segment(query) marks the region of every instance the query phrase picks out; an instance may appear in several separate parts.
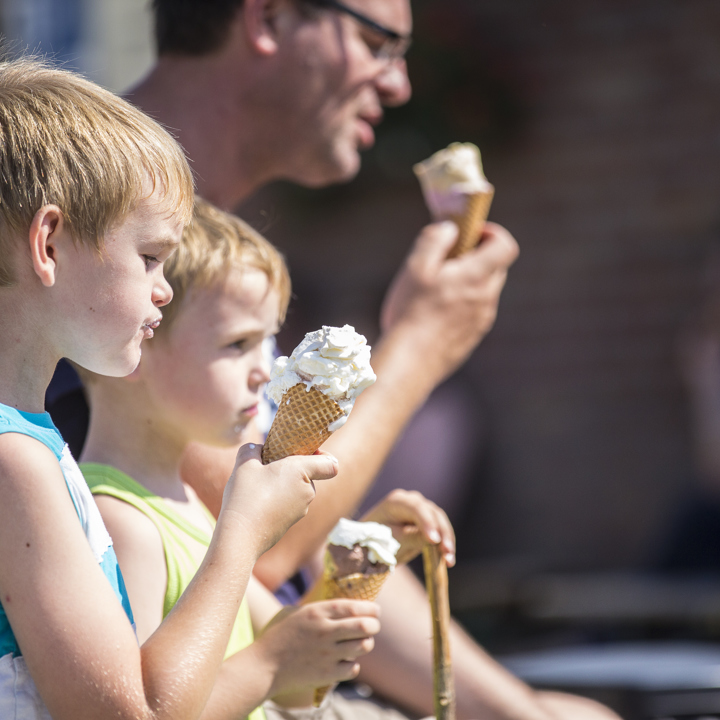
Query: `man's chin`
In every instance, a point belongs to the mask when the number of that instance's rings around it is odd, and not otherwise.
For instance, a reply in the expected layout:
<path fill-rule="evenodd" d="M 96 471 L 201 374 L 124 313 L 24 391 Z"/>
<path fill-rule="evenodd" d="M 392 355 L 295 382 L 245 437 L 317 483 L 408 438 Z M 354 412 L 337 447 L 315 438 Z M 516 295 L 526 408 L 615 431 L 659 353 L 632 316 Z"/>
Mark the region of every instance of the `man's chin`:
<path fill-rule="evenodd" d="M 297 183 L 307 188 L 316 189 L 327 187 L 332 185 L 350 182 L 357 176 L 361 168 L 361 158 L 358 150 L 344 153 L 342 157 L 334 157 L 329 161 L 315 168 L 310 172 L 304 173 L 303 177 L 295 179 Z"/>

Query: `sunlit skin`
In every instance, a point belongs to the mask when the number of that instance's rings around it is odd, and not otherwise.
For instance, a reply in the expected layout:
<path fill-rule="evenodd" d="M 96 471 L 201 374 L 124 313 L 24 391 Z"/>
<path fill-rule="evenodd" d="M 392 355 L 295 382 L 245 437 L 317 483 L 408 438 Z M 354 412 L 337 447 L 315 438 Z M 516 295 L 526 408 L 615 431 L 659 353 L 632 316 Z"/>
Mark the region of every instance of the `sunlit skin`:
<path fill-rule="evenodd" d="M 57 301 L 66 307 L 77 324 L 58 340 L 68 348 L 67 355 L 87 369 L 113 376 L 125 376 L 136 367 L 140 359 L 142 341 L 151 338 L 162 317 L 160 309 L 172 299 L 172 290 L 164 278 L 162 266 L 178 245 L 183 227 L 160 198 L 154 195 L 144 201 L 117 227 L 109 232 L 99 253 L 79 244 L 67 250 L 75 254 L 74 265 L 78 274 L 63 283 L 63 275 L 58 276 Z"/>
<path fill-rule="evenodd" d="M 127 217 L 120 219 L 104 238 L 99 250 L 73 240 L 62 212 L 57 206 L 47 205 L 38 210 L 29 230 L 29 244 L 18 243 L 18 284 L 28 289 L 24 293 L 13 287 L 2 290 L 4 354 L 0 361 L 7 365 L 0 381 L 0 393 L 6 387 L 6 402 L 37 413 L 44 409 L 44 390 L 59 359 L 66 356 L 86 368 L 110 375 L 126 375 L 136 367 L 141 355 L 141 342 L 151 336 L 161 317 L 161 309 L 172 297 L 172 292 L 163 275 L 162 264 L 174 251 L 180 239 L 182 227 L 177 217 L 171 213 L 159 191 L 139 201 Z M 14 358 L 12 351 L 23 346 L 30 342 L 34 349 L 19 359 Z M 23 320 L 27 320 L 37 332 L 29 335 L 23 331 Z M 23 397 L 23 403 L 11 400 Z"/>
<path fill-rule="evenodd" d="M 146 79 L 129 96 L 130 100 L 176 130 L 197 172 L 200 194 L 229 211 L 267 183 L 284 178 L 312 188 L 352 179 L 358 172 L 363 151 L 372 145 L 385 108 L 402 105 L 412 96 L 405 61 L 382 62 L 374 56 L 366 33 L 354 18 L 328 9 L 301 14 L 297 0 L 244 0 L 231 26 L 227 44 L 213 53 L 198 57 L 162 56 Z M 338 517 L 353 514 L 403 429 L 434 389 L 463 363 L 493 325 L 508 271 L 518 254 L 518 245 L 506 229 L 488 222 L 476 250 L 451 262 L 445 259 L 457 236 L 453 225 L 436 224 L 426 227 L 416 240 L 386 297 L 381 336 L 373 349 L 373 365 L 379 380 L 360 397 L 346 426 L 324 446 L 340 459 L 339 481 L 321 486 L 307 518 L 292 528 L 279 544 L 260 559 L 254 571 L 267 586 L 275 589 L 315 556 Z M 379 693 L 423 717 L 433 712 L 427 598 L 412 574 L 400 568 L 381 595 L 384 616 L 393 617 L 378 637 L 376 650 L 363 660 L 363 678 Z M 457 715 L 462 720 L 480 717 L 530 719 L 612 717 L 607 713 L 573 698 L 564 712 L 505 671 L 453 623 L 451 637 L 457 668 Z M 183 475 L 215 512 L 220 505 L 225 479 L 234 463 L 234 453 L 196 444 L 184 455 Z M 401 34 L 411 32 L 412 20 L 409 0 L 345 0 L 347 5 Z"/>
<path fill-rule="evenodd" d="M 236 446 L 241 442 L 244 428 L 256 414 L 264 385 L 269 379 L 269 367 L 262 349 L 263 340 L 276 332 L 279 309 L 278 292 L 269 287 L 267 275 L 262 270 L 231 268 L 222 282 L 210 287 L 191 291 L 184 299 L 172 326 L 146 345 L 141 364 L 141 374 L 146 386 L 149 401 L 161 408 L 162 418 L 188 441 L 193 438 L 211 445 Z"/>
<path fill-rule="evenodd" d="M 87 385 L 92 410 L 90 430 L 81 460 L 108 464 L 127 473 L 195 526 L 211 532 L 207 514 L 192 491 L 180 478 L 179 465 L 186 442 L 199 439 L 217 445 L 235 444 L 254 415 L 268 369 L 261 348 L 263 340 L 277 329 L 280 299 L 264 273 L 249 267 L 232 266 L 207 287 L 191 288 L 178 307 L 172 324 L 147 343 L 138 369 L 128 378 L 93 377 Z M 250 646 L 230 658 L 223 665 L 202 720 L 242 717 L 268 697 L 286 706 L 309 705 L 314 687 L 357 676 L 357 659 L 373 648 L 373 636 L 379 631 L 378 608 L 374 603 L 346 600 L 312 604 L 274 618 L 282 609 L 276 598 L 257 582 L 251 581 L 246 595 L 254 629 L 262 635 Z M 96 500 L 113 540 L 135 615 L 138 637 L 141 643 L 152 637 L 163 619 L 168 578 L 164 543 L 153 521 L 128 503 L 101 494 Z M 395 493 L 374 509 L 373 519 L 397 526 L 407 560 L 419 551 L 418 538 L 430 536 L 451 546 L 455 539 L 445 513 L 416 493 Z M 198 543 L 187 548 L 198 564 L 203 560 L 204 547 Z M 266 467 L 270 471 L 296 459 L 290 458 Z M 409 525 L 419 528 L 419 533 L 402 533 Z"/>

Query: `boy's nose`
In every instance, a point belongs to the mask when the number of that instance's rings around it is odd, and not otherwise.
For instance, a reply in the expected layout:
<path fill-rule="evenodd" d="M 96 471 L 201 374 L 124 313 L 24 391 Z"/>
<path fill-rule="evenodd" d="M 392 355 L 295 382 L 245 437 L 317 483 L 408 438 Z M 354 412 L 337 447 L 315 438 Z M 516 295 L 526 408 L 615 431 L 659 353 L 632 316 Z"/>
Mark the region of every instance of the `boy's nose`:
<path fill-rule="evenodd" d="M 261 349 L 258 353 L 249 377 L 249 384 L 253 390 L 267 383 L 270 379 L 270 366 Z"/>
<path fill-rule="evenodd" d="M 160 278 L 155 284 L 153 290 L 153 295 L 152 299 L 155 306 L 157 307 L 161 307 L 168 304 L 172 300 L 173 294 L 172 288 L 163 275 L 161 274 Z"/>

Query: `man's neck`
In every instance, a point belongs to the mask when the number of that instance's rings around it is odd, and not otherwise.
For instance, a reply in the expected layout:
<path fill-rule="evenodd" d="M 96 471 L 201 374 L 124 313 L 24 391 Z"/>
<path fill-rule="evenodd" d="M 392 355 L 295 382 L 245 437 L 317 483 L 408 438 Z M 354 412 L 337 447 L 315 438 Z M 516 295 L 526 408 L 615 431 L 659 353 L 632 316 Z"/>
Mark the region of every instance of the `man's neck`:
<path fill-rule="evenodd" d="M 273 177 L 272 158 L 267 157 L 268 149 L 256 142 L 255 114 L 246 105 L 242 81 L 231 85 L 222 71 L 222 60 L 212 56 L 206 59 L 161 58 L 148 76 L 135 88 L 126 94 L 127 99 L 164 125 L 178 140 L 185 150 L 195 174 L 198 194 L 224 209 L 231 210 Z"/>

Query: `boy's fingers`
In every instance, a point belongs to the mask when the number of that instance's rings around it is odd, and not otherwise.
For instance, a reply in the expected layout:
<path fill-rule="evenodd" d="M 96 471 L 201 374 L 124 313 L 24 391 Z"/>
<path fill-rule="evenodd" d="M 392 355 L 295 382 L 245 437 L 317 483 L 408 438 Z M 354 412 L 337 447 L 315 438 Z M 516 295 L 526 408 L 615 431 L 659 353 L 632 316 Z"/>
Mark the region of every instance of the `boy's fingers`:
<path fill-rule="evenodd" d="M 352 661 L 372 651 L 374 647 L 374 638 L 370 637 L 364 637 L 349 639 L 338 643 L 337 649 L 341 656 L 343 661 Z"/>
<path fill-rule="evenodd" d="M 320 606 L 322 605 L 327 617 L 334 620 L 357 617 L 380 617 L 380 606 L 375 602 L 364 600 L 360 600 L 340 599 L 318 601 L 315 605 Z"/>
<path fill-rule="evenodd" d="M 241 446 L 238 451 L 236 459 L 236 465 L 239 465 L 251 460 L 257 460 L 262 462 L 261 456 L 262 448 L 262 444 L 250 443 Z"/>
<path fill-rule="evenodd" d="M 339 466 L 337 458 L 330 454 L 325 452 L 310 456 L 295 456 L 296 460 L 302 464 L 304 472 L 308 480 L 321 480 L 334 478 L 337 475 Z"/>
<path fill-rule="evenodd" d="M 300 472 L 306 482 L 312 484 L 312 480 L 319 480 L 330 479 L 336 476 L 338 471 L 338 460 L 331 454 L 325 452 L 321 452 L 310 456 L 298 455 L 289 456 L 270 464 L 283 464 L 287 466 L 295 466 L 295 470 Z"/>

